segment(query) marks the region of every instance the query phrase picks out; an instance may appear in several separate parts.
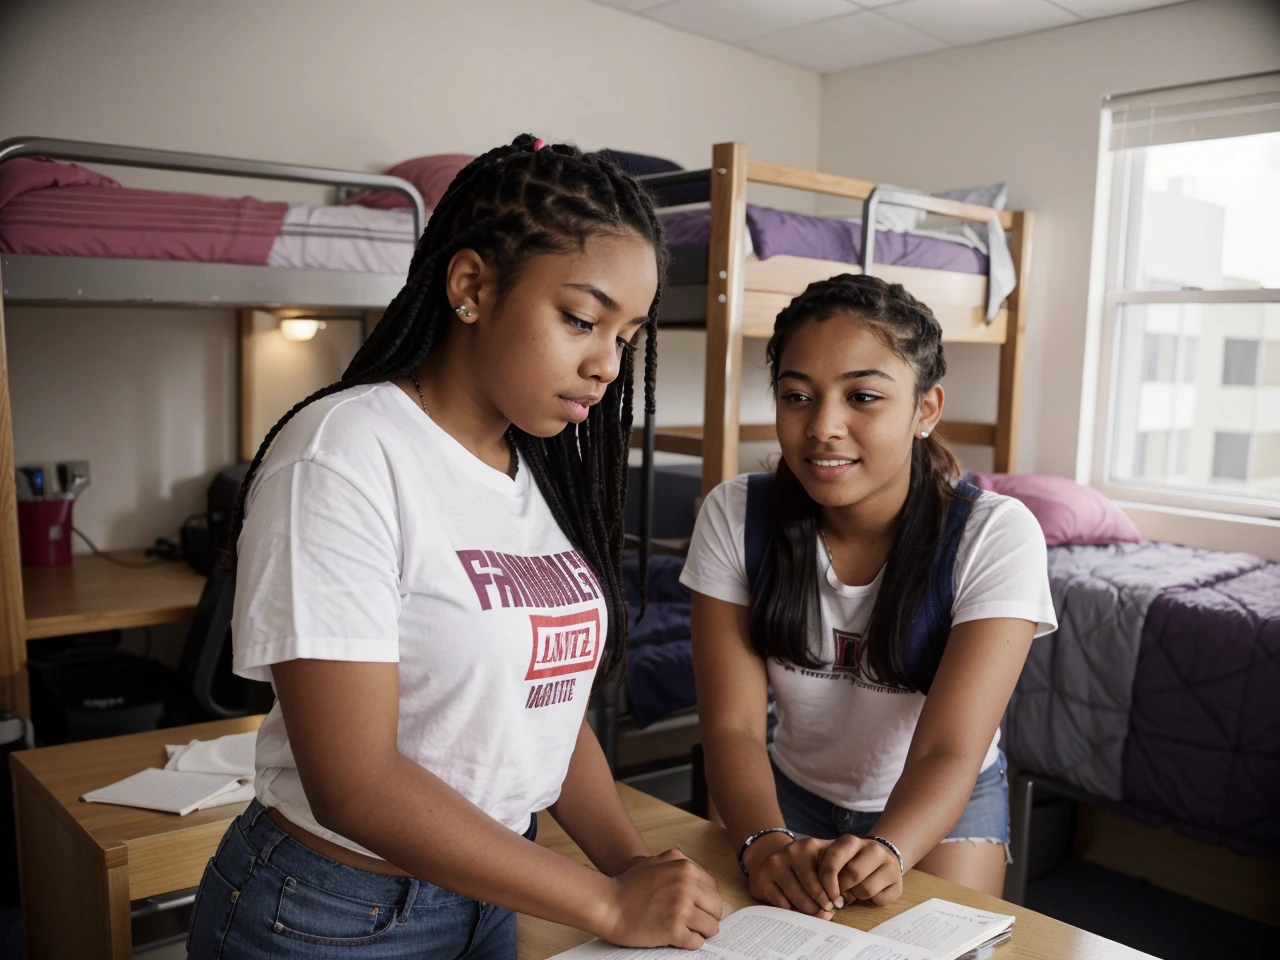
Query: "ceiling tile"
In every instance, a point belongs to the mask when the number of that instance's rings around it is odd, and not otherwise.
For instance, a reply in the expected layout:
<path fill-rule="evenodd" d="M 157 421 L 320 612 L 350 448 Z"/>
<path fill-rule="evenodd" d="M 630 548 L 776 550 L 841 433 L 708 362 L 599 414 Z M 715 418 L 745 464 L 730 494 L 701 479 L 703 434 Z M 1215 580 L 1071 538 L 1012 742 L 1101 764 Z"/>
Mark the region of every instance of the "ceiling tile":
<path fill-rule="evenodd" d="M 1075 23 L 1078 18 L 1045 0 L 907 0 L 903 3 L 884 9 L 883 15 L 915 28 L 949 44 L 964 45 Z"/>
<path fill-rule="evenodd" d="M 784 29 L 849 14 L 856 9 L 846 0 L 676 0 L 656 8 L 644 15 L 672 26 L 731 42 L 771 33 Z"/>
<path fill-rule="evenodd" d="M 1084 18 L 1098 18 L 1161 6 L 1170 5 L 1182 0 L 1053 0 L 1057 5 Z"/>
<path fill-rule="evenodd" d="M 637 12 L 660 5 L 670 0 L 595 0 L 597 3 L 608 6 L 631 12 Z"/>
<path fill-rule="evenodd" d="M 945 45 L 936 40 L 873 12 L 861 12 L 839 19 L 795 28 L 778 33 L 745 41 L 742 45 L 785 61 L 817 71 L 827 73 L 939 50 Z"/>

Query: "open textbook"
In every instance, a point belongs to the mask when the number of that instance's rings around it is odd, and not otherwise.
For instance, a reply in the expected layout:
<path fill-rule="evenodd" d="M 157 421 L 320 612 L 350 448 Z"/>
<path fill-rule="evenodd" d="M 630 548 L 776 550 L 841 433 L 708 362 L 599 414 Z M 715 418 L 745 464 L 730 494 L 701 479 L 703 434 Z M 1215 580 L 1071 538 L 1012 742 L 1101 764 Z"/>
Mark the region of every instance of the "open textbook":
<path fill-rule="evenodd" d="M 596 939 L 559 955 L 555 960 L 955 960 L 962 957 L 987 955 L 989 946 L 1008 939 L 1015 917 L 983 911 L 939 899 L 929 899 L 868 932 L 771 906 L 752 906 L 736 911 L 720 923 L 720 932 L 695 952 L 669 948 L 624 948 Z"/>

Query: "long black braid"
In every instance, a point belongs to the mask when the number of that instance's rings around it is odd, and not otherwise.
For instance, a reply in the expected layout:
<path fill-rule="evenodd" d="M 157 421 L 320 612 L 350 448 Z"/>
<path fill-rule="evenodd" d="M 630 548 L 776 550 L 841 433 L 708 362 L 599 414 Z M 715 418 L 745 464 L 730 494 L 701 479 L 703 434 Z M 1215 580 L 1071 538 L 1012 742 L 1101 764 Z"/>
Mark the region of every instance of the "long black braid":
<path fill-rule="evenodd" d="M 646 239 L 657 256 L 660 292 L 668 257 L 654 203 L 645 188 L 611 162 L 562 143 L 535 148 L 535 137 L 521 134 L 511 144 L 488 151 L 461 170 L 436 207 L 415 250 L 405 284 L 339 380 L 299 402 L 269 430 L 247 472 L 233 513 L 229 561 L 234 565 L 247 494 L 263 458 L 280 431 L 302 408 L 321 398 L 352 387 L 397 379 L 417 370 L 455 317 L 445 290 L 447 266 L 457 250 L 474 249 L 497 272 L 499 295 L 514 281 L 523 263 L 532 255 L 578 251 L 593 236 L 632 233 Z M 627 611 L 621 565 L 633 395 L 633 357 L 624 349 L 618 375 L 582 423 L 549 438 L 536 437 L 510 426 L 508 436 L 534 477 L 562 531 L 597 573 L 609 611 L 609 631 L 600 671 L 601 678 L 617 679 L 625 662 Z M 654 296 L 645 326 L 644 397 L 646 415 L 653 416 L 659 295 Z M 641 584 L 647 583 L 647 571 L 640 570 Z"/>

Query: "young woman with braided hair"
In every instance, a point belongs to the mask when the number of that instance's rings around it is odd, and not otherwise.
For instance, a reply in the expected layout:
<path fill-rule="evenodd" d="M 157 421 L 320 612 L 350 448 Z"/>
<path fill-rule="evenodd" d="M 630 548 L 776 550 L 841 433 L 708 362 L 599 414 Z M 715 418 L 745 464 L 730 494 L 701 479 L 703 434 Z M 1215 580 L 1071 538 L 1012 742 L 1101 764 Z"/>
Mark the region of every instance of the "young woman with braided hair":
<path fill-rule="evenodd" d="M 931 311 L 902 288 L 873 277 L 844 275 L 813 284 L 779 314 L 768 349 L 782 457 L 775 473 L 735 478 L 716 487 L 701 509 L 682 581 L 693 590 L 693 650 L 709 787 L 757 899 L 825 917 L 855 899 L 886 905 L 901 894 L 903 871 L 913 866 L 999 896 L 1005 868 L 1008 837 L 1007 785 L 997 728 L 1033 638 L 1055 628 L 1042 532 L 1022 503 L 957 482 L 957 461 L 934 433 L 944 406 L 942 331 Z M 777 734 L 767 747 L 767 688 L 776 698 Z"/>
<path fill-rule="evenodd" d="M 620 560 L 632 393 L 632 338 L 645 328 L 645 408 L 653 410 L 656 312 L 666 253 L 651 201 L 637 183 L 606 161 L 524 135 L 463 168 L 439 203 L 415 252 L 406 284 L 339 381 L 299 403 L 268 434 L 246 477 L 235 521 L 234 667 L 241 676 L 272 681 L 279 697 L 257 737 L 255 801 L 228 829 L 197 893 L 189 942 L 190 957 L 516 957 L 515 910 L 572 925 L 624 945 L 696 947 L 717 931 L 722 902 L 711 877 L 673 849 L 653 857 L 625 812 L 584 711 L 596 678 L 615 678 L 624 659 L 626 615 Z M 530 842 L 545 807 L 600 869 L 598 873 Z"/>

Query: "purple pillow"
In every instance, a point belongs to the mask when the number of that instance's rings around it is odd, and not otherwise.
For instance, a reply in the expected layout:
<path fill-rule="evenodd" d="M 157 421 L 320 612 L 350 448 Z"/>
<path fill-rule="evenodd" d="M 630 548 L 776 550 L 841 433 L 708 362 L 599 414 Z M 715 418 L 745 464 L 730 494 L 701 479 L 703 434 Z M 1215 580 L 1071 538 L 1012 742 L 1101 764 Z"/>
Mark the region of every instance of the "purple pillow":
<path fill-rule="evenodd" d="M 639 176 L 680 171 L 685 169 L 673 161 L 658 157 L 604 148 L 596 152 L 599 156 L 612 162 L 624 171 L 634 176 Z M 710 202 L 710 181 L 704 181 L 657 188 L 652 190 L 660 207 Z"/>
<path fill-rule="evenodd" d="M 469 154 L 442 154 L 415 158 L 401 162 L 382 171 L 384 175 L 394 176 L 408 181 L 418 189 L 422 196 L 428 213 L 435 208 L 457 174 L 476 157 Z M 379 209 L 409 209 L 413 206 L 407 196 L 393 191 L 369 190 L 359 194 L 346 202 Z"/>
<path fill-rule="evenodd" d="M 1047 546 L 1073 544 L 1098 545 L 1122 542 L 1140 542 L 1143 538 L 1133 521 L 1115 504 L 1099 491 L 1079 484 L 1068 478 L 1052 475 L 1022 474 L 973 474 L 968 478 L 979 488 L 1018 499 L 1026 505 L 1042 527 Z"/>

